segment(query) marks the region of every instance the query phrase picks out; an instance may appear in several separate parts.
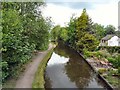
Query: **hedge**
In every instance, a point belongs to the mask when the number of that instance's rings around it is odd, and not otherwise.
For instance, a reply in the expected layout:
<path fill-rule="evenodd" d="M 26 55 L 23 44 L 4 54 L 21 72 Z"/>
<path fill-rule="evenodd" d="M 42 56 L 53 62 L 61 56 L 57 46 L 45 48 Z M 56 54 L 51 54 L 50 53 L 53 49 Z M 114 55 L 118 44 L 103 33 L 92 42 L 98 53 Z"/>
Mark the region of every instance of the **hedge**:
<path fill-rule="evenodd" d="M 110 53 L 120 53 L 120 46 L 99 46 L 97 50 L 104 49 L 108 49 L 106 50 Z"/>

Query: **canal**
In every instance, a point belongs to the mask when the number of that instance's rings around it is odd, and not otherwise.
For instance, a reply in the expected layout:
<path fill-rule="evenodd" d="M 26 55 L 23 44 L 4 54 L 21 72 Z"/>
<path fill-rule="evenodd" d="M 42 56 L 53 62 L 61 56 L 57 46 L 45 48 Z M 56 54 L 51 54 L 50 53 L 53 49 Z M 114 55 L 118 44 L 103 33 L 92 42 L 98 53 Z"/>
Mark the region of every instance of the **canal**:
<path fill-rule="evenodd" d="M 73 50 L 61 43 L 60 42 L 56 48 L 55 48 L 51 57 L 47 64 L 45 72 L 45 88 L 77 88 L 75 89 L 84 88 L 104 88 L 106 89 L 104 82 L 101 81 L 93 71 L 91 68 L 77 52 Z"/>

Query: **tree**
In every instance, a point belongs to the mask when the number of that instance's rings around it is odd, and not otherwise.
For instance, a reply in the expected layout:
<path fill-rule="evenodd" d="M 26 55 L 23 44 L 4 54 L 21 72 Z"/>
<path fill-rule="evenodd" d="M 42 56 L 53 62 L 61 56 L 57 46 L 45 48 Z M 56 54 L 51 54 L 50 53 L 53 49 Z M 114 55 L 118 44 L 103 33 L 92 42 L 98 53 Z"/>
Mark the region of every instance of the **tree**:
<path fill-rule="evenodd" d="M 118 37 L 120 38 L 120 31 L 119 30 L 115 32 Z"/>
<path fill-rule="evenodd" d="M 92 22 L 88 15 L 87 16 L 86 9 L 83 9 L 83 11 L 81 15 L 78 19 L 76 23 L 76 49 L 81 52 L 82 52 L 84 48 L 86 48 L 91 51 L 92 50 L 94 50 L 98 43 L 97 42 L 96 38 L 91 34 L 92 32 Z"/>
<path fill-rule="evenodd" d="M 105 29 L 103 25 L 96 23 L 94 24 L 93 25 L 93 30 L 94 34 L 93 34 L 97 39 L 98 40 L 100 41 L 104 36 L 105 38 Z"/>
<path fill-rule="evenodd" d="M 80 17 L 78 19 L 76 23 L 77 26 L 77 32 L 78 32 L 78 34 L 79 34 L 79 31 L 83 31 L 83 32 L 86 31 L 86 32 L 92 33 L 92 20 L 89 17 L 86 11 L 86 9 L 84 7 L 83 11 Z M 79 36 L 79 35 L 78 36 Z"/>
<path fill-rule="evenodd" d="M 61 29 L 60 25 L 57 25 L 52 29 L 51 34 L 51 41 L 57 41 L 60 33 L 60 29 Z"/>
<path fill-rule="evenodd" d="M 61 28 L 59 34 L 60 32 L 59 37 L 61 39 L 65 42 L 67 42 L 68 38 L 68 30 L 65 28 L 63 27 Z"/>
<path fill-rule="evenodd" d="M 49 18 L 44 18 L 41 13 L 41 11 L 39 8 L 39 12 L 37 8 L 42 6 L 44 4 L 41 2 L 6 2 L 2 2 L 1 7 L 2 5 L 2 21 L 0 17 L 0 21 L 2 26 L 3 37 L 1 43 L 2 41 L 2 61 L 0 64 L 4 64 L 2 66 L 2 78 L 3 82 L 7 78 L 11 76 L 15 76 L 16 75 L 19 68 L 31 58 L 32 54 L 32 53 L 35 49 L 38 50 L 43 50 L 48 48 L 49 40 L 49 31 L 51 27 L 51 20 L 50 22 Z"/>
<path fill-rule="evenodd" d="M 76 22 L 77 18 L 74 18 L 73 15 L 70 19 L 70 23 L 69 21 L 67 29 L 68 31 L 68 38 L 67 43 L 71 46 L 73 47 L 75 45 L 75 41 L 76 37 L 75 39 L 76 31 Z"/>
<path fill-rule="evenodd" d="M 83 49 L 87 49 L 89 51 L 94 51 L 99 42 L 97 40 L 92 34 L 87 33 L 86 32 L 82 38 L 81 36 L 81 38 L 77 43 L 77 48 L 79 51 L 83 51 Z"/>
<path fill-rule="evenodd" d="M 112 25 L 107 25 L 105 29 L 106 31 L 105 30 L 106 35 L 109 34 L 115 34 L 115 30 L 116 28 Z"/>

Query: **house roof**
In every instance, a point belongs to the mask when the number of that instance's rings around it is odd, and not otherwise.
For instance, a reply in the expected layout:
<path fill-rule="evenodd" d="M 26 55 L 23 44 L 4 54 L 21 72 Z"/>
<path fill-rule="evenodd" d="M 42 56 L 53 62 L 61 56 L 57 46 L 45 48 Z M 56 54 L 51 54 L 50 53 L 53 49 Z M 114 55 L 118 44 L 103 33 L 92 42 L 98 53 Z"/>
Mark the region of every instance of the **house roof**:
<path fill-rule="evenodd" d="M 107 40 L 111 39 L 114 35 L 106 35 L 106 36 L 101 39 L 103 40 Z"/>

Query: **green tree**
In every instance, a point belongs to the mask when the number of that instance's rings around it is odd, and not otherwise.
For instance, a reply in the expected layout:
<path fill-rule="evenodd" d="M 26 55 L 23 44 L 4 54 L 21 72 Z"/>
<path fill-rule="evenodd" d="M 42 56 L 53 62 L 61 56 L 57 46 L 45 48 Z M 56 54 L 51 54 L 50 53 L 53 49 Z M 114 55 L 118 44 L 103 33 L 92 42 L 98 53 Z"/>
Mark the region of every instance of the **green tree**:
<path fill-rule="evenodd" d="M 85 8 L 84 8 L 82 13 L 80 17 L 78 19 L 76 23 L 77 26 L 78 38 L 80 33 L 78 32 L 82 31 L 84 32 L 85 31 L 91 33 L 92 33 L 92 23 L 93 23 L 89 16 L 88 15 Z"/>
<path fill-rule="evenodd" d="M 60 32 L 59 38 L 61 39 L 65 42 L 67 42 L 68 38 L 68 30 L 64 27 L 61 28 L 59 34 Z"/>
<path fill-rule="evenodd" d="M 73 17 L 73 15 L 70 19 L 70 23 L 69 21 L 67 29 L 68 31 L 68 38 L 67 43 L 71 46 L 73 47 L 75 45 L 75 41 L 76 37 L 75 38 L 76 32 L 76 21 L 78 19 Z"/>
<path fill-rule="evenodd" d="M 106 35 L 109 34 L 115 34 L 115 30 L 116 28 L 112 25 L 107 25 L 105 29 L 106 31 L 105 30 Z"/>
<path fill-rule="evenodd" d="M 93 30 L 92 26 L 92 22 L 88 15 L 85 8 L 84 10 L 83 8 L 83 11 L 81 15 L 78 19 L 76 23 L 76 49 L 81 52 L 82 52 L 84 48 L 87 48 L 89 50 L 94 50 L 97 45 L 97 41 L 93 35 L 91 34 L 92 32 L 92 28 Z"/>
<path fill-rule="evenodd" d="M 57 25 L 52 29 L 51 34 L 51 41 L 57 41 L 60 33 L 60 29 L 61 29 L 60 25 Z"/>
<path fill-rule="evenodd" d="M 42 6 L 44 4 L 41 2 L 18 2 L 2 2 L 1 7 L 2 5 L 2 18 L 0 18 L 0 20 L 2 28 L 3 35 L 2 40 L 2 61 L 0 64 L 4 64 L 2 66 L 3 73 L 1 74 L 3 75 L 2 79 L 3 81 L 7 79 L 8 77 L 12 76 L 16 76 L 20 67 L 30 59 L 32 55 L 32 53 L 35 49 L 40 50 L 47 49 L 49 42 L 49 31 L 51 27 L 51 22 L 49 18 L 43 18 L 42 13 L 41 15 L 41 11 L 39 8 L 39 12 L 37 8 Z M 1 32 L 0 34 L 2 34 Z"/>
<path fill-rule="evenodd" d="M 120 31 L 118 30 L 114 33 L 120 38 Z"/>
<path fill-rule="evenodd" d="M 93 35 L 100 41 L 104 36 L 105 38 L 106 33 L 105 35 L 105 29 L 103 25 L 96 23 L 94 24 L 93 25 L 93 30 L 94 34 Z"/>
<path fill-rule="evenodd" d="M 77 48 L 79 51 L 83 51 L 83 49 L 87 49 L 89 51 L 94 51 L 99 42 L 97 41 L 95 37 L 91 34 L 87 33 L 86 32 L 82 38 L 81 36 L 81 38 L 77 43 Z"/>

